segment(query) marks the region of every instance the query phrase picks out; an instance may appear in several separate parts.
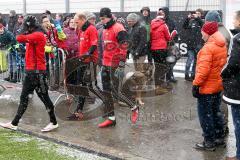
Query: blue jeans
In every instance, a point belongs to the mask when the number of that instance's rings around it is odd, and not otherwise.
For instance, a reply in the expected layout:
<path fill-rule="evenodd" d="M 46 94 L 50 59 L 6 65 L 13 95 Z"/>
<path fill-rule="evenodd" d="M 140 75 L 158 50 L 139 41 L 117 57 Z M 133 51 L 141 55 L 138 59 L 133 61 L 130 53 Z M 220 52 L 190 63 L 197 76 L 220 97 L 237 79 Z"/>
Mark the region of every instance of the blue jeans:
<path fill-rule="evenodd" d="M 185 71 L 185 75 L 187 75 L 191 74 L 191 76 L 194 76 L 195 74 L 196 63 L 195 54 L 196 54 L 195 50 L 188 50 L 188 58 L 186 64 Z M 191 67 L 192 64 L 192 69 L 189 67 Z M 191 73 L 190 70 L 190 68 L 191 69 Z"/>
<path fill-rule="evenodd" d="M 14 73 L 17 72 L 17 65 L 18 57 L 16 52 L 9 52 L 8 56 L 9 70 L 10 73 Z"/>
<path fill-rule="evenodd" d="M 221 99 L 221 94 L 220 92 L 216 94 L 201 95 L 198 99 L 198 114 L 201 127 L 203 131 L 203 133 L 204 141 L 212 143 L 217 139 L 219 139 L 223 138 L 224 134 L 224 126 L 223 115 L 220 109 Z"/>
<path fill-rule="evenodd" d="M 235 127 L 235 132 L 236 142 L 237 154 L 236 156 L 239 160 L 240 158 L 240 105 L 238 104 L 233 104 L 235 105 L 231 105 L 232 114 L 234 127 Z"/>

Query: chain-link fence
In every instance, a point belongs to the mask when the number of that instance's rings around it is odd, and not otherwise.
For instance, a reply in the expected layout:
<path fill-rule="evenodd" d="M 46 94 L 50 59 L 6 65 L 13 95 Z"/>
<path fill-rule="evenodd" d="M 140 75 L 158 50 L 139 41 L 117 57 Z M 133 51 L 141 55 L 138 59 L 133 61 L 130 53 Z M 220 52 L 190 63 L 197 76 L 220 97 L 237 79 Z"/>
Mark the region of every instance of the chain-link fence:
<path fill-rule="evenodd" d="M 9 0 L 1 3 L 0 8 L 0 12 L 7 13 L 11 10 L 15 10 L 19 13 L 43 13 L 47 9 L 55 13 L 59 13 L 71 12 L 73 13 L 82 10 L 86 10 L 94 12 L 98 12 L 102 7 L 109 7 L 115 12 L 129 12 L 138 11 L 144 6 L 149 6 L 152 11 L 156 11 L 160 7 L 164 6 L 168 6 L 171 11 L 179 11 L 194 10 L 198 8 L 201 8 L 205 10 L 223 10 L 224 5 L 225 7 L 226 0 L 168 0 L 80 0 L 82 1 L 76 0 L 53 0 L 49 1 L 33 0 Z"/>

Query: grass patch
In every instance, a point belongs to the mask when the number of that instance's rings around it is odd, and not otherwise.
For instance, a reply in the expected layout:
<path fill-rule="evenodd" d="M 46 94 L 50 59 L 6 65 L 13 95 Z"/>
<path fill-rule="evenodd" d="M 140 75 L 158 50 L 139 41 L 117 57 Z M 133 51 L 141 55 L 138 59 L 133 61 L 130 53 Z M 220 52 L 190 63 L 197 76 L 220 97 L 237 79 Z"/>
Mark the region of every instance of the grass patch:
<path fill-rule="evenodd" d="M 88 159 L 101 159 L 103 158 L 99 158 L 95 155 L 86 155 L 88 154 L 80 151 L 75 151 L 66 147 L 38 138 L 20 133 L 0 128 L 0 160 L 65 160 Z M 80 158 L 82 154 L 84 158 Z"/>

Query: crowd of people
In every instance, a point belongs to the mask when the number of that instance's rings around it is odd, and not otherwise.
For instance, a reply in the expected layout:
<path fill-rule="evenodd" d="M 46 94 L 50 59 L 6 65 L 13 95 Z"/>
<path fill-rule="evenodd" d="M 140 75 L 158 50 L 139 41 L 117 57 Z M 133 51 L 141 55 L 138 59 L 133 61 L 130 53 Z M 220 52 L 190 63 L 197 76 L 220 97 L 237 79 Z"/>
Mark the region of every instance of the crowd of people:
<path fill-rule="evenodd" d="M 61 75 L 59 71 L 63 61 L 63 53 L 66 57 L 66 64 L 78 59 L 84 65 L 70 73 L 66 73 L 66 83 L 88 87 L 96 86 L 101 83 L 104 96 L 103 100 L 105 107 L 104 121 L 97 126 L 103 128 L 116 125 L 116 119 L 114 111 L 114 100 L 119 99 L 128 105 L 131 110 L 131 120 L 134 124 L 138 119 L 139 110 L 144 103 L 141 93 L 137 91 L 136 96 L 121 94 L 121 82 L 124 77 L 124 72 L 126 61 L 131 56 L 134 64 L 134 76 L 140 79 L 137 89 L 143 89 L 147 81 L 152 79 L 158 88 L 163 83 L 177 83 L 172 72 L 178 56 L 168 50 L 178 41 L 178 32 L 174 21 L 170 18 L 169 9 L 165 7 L 159 8 L 153 20 L 151 14 L 150 7 L 143 7 L 139 14 L 133 13 L 128 14 L 126 18 L 118 17 L 112 13 L 110 8 L 101 8 L 99 15 L 100 22 L 96 23 L 97 18 L 95 14 L 90 12 L 79 12 L 74 15 L 70 14 L 65 15 L 58 13 L 54 20 L 50 11 L 46 11 L 39 20 L 33 16 L 16 15 L 15 11 L 10 11 L 8 24 L 0 13 L 0 47 L 2 52 L 8 50 L 8 67 L 9 75 L 4 80 L 15 83 L 23 78 L 23 88 L 17 113 L 12 122 L 0 125 L 6 128 L 16 130 L 20 119 L 26 110 L 28 105 L 29 95 L 35 91 L 46 107 L 51 122 L 41 131 L 46 132 L 59 128 L 54 111 L 54 106 L 48 94 L 49 79 L 53 78 L 54 83 L 50 87 L 51 91 L 59 88 Z M 220 14 L 216 11 L 210 11 L 205 15 L 202 8 L 188 14 L 184 21 L 183 27 L 189 34 L 187 43 L 188 47 L 188 57 L 185 70 L 185 80 L 193 83 L 192 94 L 197 100 L 197 105 L 199 121 L 202 128 L 204 139 L 202 143 L 197 143 L 195 147 L 197 149 L 214 151 L 217 147 L 226 145 L 225 140 L 227 133 L 227 106 L 223 112 L 221 99 L 231 106 L 237 144 L 237 154 L 236 159 L 240 159 L 240 91 L 239 87 L 240 81 L 239 63 L 240 43 L 240 11 L 236 12 L 234 19 L 234 30 L 232 30 L 233 38 L 223 24 Z M 82 120 L 84 116 L 83 109 L 87 97 L 78 95 L 78 104 L 74 113 L 66 118 Z M 97 81 L 96 74 L 97 70 L 101 70 L 101 82 Z M 89 72 L 94 74 L 86 81 L 86 76 Z M 163 75 L 163 67 L 167 68 Z M 21 72 L 26 72 L 22 78 Z M 144 64 L 147 59 L 147 68 Z M 60 48 L 65 52 L 59 52 Z M 51 78 L 51 73 L 55 74 Z"/>

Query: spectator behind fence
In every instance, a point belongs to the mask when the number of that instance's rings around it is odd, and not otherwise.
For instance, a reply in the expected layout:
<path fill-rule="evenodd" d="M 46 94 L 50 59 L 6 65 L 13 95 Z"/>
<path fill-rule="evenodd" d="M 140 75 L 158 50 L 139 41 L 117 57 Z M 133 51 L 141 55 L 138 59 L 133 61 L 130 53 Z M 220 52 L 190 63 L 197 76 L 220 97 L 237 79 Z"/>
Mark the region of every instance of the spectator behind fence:
<path fill-rule="evenodd" d="M 22 28 L 23 28 L 23 22 L 24 18 L 23 15 L 18 15 L 18 19 L 16 25 L 14 27 L 13 32 L 14 36 L 15 36 L 20 33 Z"/>
<path fill-rule="evenodd" d="M 165 74 L 163 75 L 161 75 L 163 67 L 167 67 L 166 58 L 168 55 L 167 50 L 168 46 L 167 45 L 171 38 L 167 24 L 166 24 L 163 16 L 157 16 L 153 21 L 152 19 L 150 33 L 151 50 L 154 61 L 155 67 L 155 71 L 154 75 L 155 85 L 159 85 L 163 82 L 165 78 Z"/>
<path fill-rule="evenodd" d="M 15 10 L 11 10 L 9 14 L 8 29 L 9 31 L 13 33 L 14 28 L 17 22 L 17 18 L 18 20 Z"/>
<path fill-rule="evenodd" d="M 197 58 L 197 54 L 202 47 L 203 46 L 203 42 L 201 33 L 201 29 L 203 25 L 204 21 L 202 19 L 203 11 L 200 9 L 198 9 L 194 12 L 190 12 L 188 16 L 185 20 L 183 24 L 183 28 L 188 32 L 186 33 L 190 36 L 187 36 L 188 56 L 185 69 L 185 80 L 190 81 L 192 81 L 193 80 L 195 76 L 196 62 Z M 192 67 L 192 68 L 189 67 L 193 66 Z"/>
<path fill-rule="evenodd" d="M 9 76 L 3 80 L 9 81 L 15 83 L 17 82 L 17 55 L 14 49 L 14 45 L 16 45 L 16 41 L 15 37 L 11 32 L 6 29 L 5 28 L 1 22 L 0 24 L 0 49 L 6 53 L 5 57 L 6 56 L 8 57 L 8 61 L 7 62 L 8 66 Z M 7 49 L 12 48 L 9 50 Z M 8 55 L 7 53 L 8 51 Z M 2 53 L 3 55 L 3 52 Z"/>
<path fill-rule="evenodd" d="M 198 115 L 203 134 L 204 139 L 202 143 L 197 143 L 195 146 L 196 149 L 214 151 L 217 147 L 225 145 L 224 138 L 224 126 L 223 117 L 222 113 L 220 109 L 221 99 L 221 91 L 223 90 L 221 74 L 221 71 L 227 60 L 227 49 L 224 37 L 222 35 L 218 30 L 218 22 L 206 22 L 202 28 L 202 36 L 205 43 L 203 47 L 199 52 L 197 57 L 197 61 L 195 78 L 193 82 L 193 87 L 192 92 L 194 97 L 197 98 L 197 103 Z"/>
<path fill-rule="evenodd" d="M 54 73 L 54 77 L 51 77 L 52 78 L 54 79 L 54 83 L 51 87 L 50 85 L 50 90 L 56 90 L 59 88 L 60 72 L 59 72 L 61 60 L 61 54 L 58 53 L 58 48 L 66 49 L 64 48 L 66 48 L 64 40 L 66 39 L 66 36 L 63 31 L 60 25 L 57 25 L 55 28 L 53 24 L 51 24 L 49 18 L 45 15 L 43 15 L 42 18 L 42 25 L 46 32 L 47 37 L 47 41 L 45 49 L 46 54 L 47 68 L 47 74 L 49 79 L 50 77 L 50 72 L 49 60 L 51 60 L 51 66 L 52 70 Z M 53 64 L 54 62 L 54 66 Z"/>
<path fill-rule="evenodd" d="M 57 13 L 55 17 L 54 24 L 55 25 L 60 25 L 62 28 L 63 24 L 63 14 L 59 13 Z"/>
<path fill-rule="evenodd" d="M 6 25 L 6 20 L 2 14 L 1 12 L 0 15 L 0 21 L 3 25 L 5 28 L 7 24 Z"/>
<path fill-rule="evenodd" d="M 239 89 L 240 81 L 240 30 L 240 11 L 237 11 L 234 16 L 234 19 L 233 24 L 235 29 L 232 32 L 234 36 L 231 40 L 230 44 L 229 57 L 227 64 L 224 68 L 221 74 L 223 81 L 224 92 L 223 95 L 223 101 L 227 103 L 227 104 L 231 106 L 233 120 L 234 128 L 235 126 L 236 147 L 237 147 L 236 156 L 233 160 L 240 160 L 240 108 L 240 87 Z"/>
<path fill-rule="evenodd" d="M 177 31 L 175 23 L 170 17 L 169 8 L 167 7 L 161 7 L 163 8 L 159 8 L 158 12 L 158 16 L 162 16 L 163 18 L 163 19 L 168 27 L 169 31 L 171 35 L 171 43 L 168 43 L 168 48 L 170 45 L 174 45 L 178 40 Z M 171 64 L 167 64 L 169 65 L 169 70 L 166 75 L 166 80 L 167 82 L 171 82 L 176 83 L 177 81 L 174 77 L 173 72 L 173 68 L 175 64 L 175 63 Z M 167 52 L 167 54 L 170 55 L 173 53 L 169 53 L 168 49 Z"/>
<path fill-rule="evenodd" d="M 148 46 L 147 49 L 148 49 L 147 51 L 149 64 L 153 65 L 151 64 L 153 64 L 153 60 L 150 50 L 150 29 L 151 19 L 152 21 L 151 16 L 151 12 L 149 7 L 144 7 L 140 10 L 141 16 L 141 21 L 142 25 L 144 25 L 146 29 L 147 33 L 147 42 Z"/>

